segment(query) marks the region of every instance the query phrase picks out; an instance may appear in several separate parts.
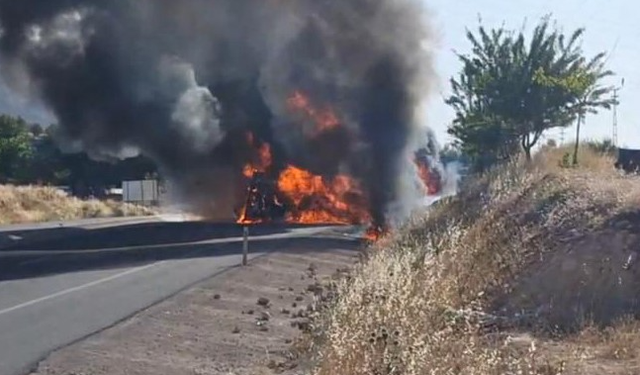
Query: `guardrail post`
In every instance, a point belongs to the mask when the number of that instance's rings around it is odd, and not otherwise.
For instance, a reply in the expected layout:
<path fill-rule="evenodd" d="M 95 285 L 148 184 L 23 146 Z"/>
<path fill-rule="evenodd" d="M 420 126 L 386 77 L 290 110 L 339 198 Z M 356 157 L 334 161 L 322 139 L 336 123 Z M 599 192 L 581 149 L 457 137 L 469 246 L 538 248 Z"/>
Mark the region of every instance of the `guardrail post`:
<path fill-rule="evenodd" d="M 243 226 L 243 250 L 242 265 L 245 266 L 248 264 L 248 260 L 249 240 L 249 229 L 247 225 Z"/>

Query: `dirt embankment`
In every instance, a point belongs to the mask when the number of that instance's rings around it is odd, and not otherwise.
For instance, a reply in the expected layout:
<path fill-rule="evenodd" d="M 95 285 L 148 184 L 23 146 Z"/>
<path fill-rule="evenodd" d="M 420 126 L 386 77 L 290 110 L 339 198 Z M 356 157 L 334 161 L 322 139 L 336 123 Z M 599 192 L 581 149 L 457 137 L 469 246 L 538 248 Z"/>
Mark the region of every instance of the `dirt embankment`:
<path fill-rule="evenodd" d="M 318 343 L 316 374 L 376 374 L 640 374 L 640 284 L 640 176 L 620 176 L 612 167 L 613 160 L 586 149 L 581 156 L 582 164 L 577 168 L 562 168 L 560 164 L 562 149 L 543 152 L 530 166 L 514 163 L 469 184 L 459 196 L 442 203 L 372 249 L 368 261 L 355 269 L 350 280 L 340 286 L 338 299 L 317 323 L 321 326 L 313 339 Z"/>
<path fill-rule="evenodd" d="M 71 220 L 89 218 L 135 216 L 151 215 L 155 212 L 151 209 L 135 205 L 112 201 L 82 200 L 69 196 L 57 189 L 48 187 L 18 186 L 0 185 L 0 224 L 9 224 L 42 222 L 58 220 Z"/>

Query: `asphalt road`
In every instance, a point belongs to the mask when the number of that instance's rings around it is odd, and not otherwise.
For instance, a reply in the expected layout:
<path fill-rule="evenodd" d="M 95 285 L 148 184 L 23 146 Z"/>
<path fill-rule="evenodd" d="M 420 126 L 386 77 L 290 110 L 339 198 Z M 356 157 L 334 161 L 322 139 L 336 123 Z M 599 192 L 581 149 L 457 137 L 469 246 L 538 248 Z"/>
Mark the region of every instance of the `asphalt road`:
<path fill-rule="evenodd" d="M 234 224 L 216 224 L 197 222 L 162 222 L 152 219 L 141 219 L 137 221 L 108 222 L 95 224 L 74 223 L 72 231 L 39 237 L 37 231 L 52 231 L 50 227 L 23 227 L 18 230 L 28 232 L 30 240 L 24 243 L 19 239 L 0 246 L 0 375 L 17 375 L 27 373 L 50 352 L 112 325 L 194 284 L 240 265 L 242 246 L 241 228 Z M 311 241 L 324 234 L 344 230 L 327 227 L 306 227 L 264 226 L 251 229 L 251 258 L 276 250 L 287 241 Z M 11 236 L 15 229 L 0 228 L 0 235 Z"/>

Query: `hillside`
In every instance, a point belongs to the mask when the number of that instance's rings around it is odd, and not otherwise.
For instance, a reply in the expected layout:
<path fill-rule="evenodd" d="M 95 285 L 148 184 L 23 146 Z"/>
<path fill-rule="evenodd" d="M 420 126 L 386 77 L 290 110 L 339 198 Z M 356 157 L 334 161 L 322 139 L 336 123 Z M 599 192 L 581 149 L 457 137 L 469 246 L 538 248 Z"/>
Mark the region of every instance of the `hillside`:
<path fill-rule="evenodd" d="M 86 218 L 111 217 L 149 215 L 153 213 L 150 209 L 143 207 L 113 201 L 83 200 L 68 196 L 62 191 L 48 187 L 22 186 L 0 185 L 0 224 L 30 223 L 57 220 L 70 220 Z"/>
<path fill-rule="evenodd" d="M 530 166 L 514 163 L 468 184 L 460 195 L 438 205 L 394 234 L 376 244 L 350 276 L 336 285 L 338 296 L 316 320 L 312 343 L 317 353 L 315 374 L 365 374 L 625 374 L 640 373 L 640 325 L 635 319 L 639 310 L 640 278 L 637 254 L 640 243 L 640 177 L 620 175 L 612 169 L 613 160 L 586 148 L 580 156 L 581 166 L 576 168 L 561 168 L 563 149 L 552 149 L 539 154 Z"/>

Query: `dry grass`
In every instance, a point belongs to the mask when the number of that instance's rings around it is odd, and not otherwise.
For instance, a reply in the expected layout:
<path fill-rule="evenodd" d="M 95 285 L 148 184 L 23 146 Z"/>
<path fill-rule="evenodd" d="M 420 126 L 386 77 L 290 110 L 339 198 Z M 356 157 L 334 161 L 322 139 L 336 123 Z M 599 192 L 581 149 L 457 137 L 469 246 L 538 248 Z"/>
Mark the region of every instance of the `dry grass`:
<path fill-rule="evenodd" d="M 634 253 L 640 243 L 640 179 L 621 176 L 612 169 L 613 161 L 585 148 L 580 155 L 581 166 L 574 168 L 562 168 L 562 157 L 568 150 L 554 149 L 537 156 L 533 164 L 513 163 L 470 183 L 460 195 L 436 207 L 379 243 L 369 252 L 368 257 L 338 289 L 338 297 L 320 322 L 315 344 L 319 346 L 315 371 L 317 375 L 396 374 L 600 374 L 604 373 L 627 374 L 627 368 L 637 368 L 640 326 L 633 318 L 621 319 L 640 311 L 640 275 L 636 274 Z"/>
<path fill-rule="evenodd" d="M 151 215 L 153 211 L 147 208 L 113 201 L 83 200 L 72 197 L 57 189 L 48 187 L 14 186 L 0 185 L 0 224 L 6 224 L 50 221 L 55 220 L 69 220 L 85 218 L 111 217 Z"/>

